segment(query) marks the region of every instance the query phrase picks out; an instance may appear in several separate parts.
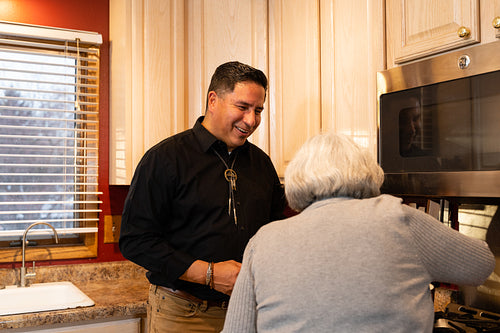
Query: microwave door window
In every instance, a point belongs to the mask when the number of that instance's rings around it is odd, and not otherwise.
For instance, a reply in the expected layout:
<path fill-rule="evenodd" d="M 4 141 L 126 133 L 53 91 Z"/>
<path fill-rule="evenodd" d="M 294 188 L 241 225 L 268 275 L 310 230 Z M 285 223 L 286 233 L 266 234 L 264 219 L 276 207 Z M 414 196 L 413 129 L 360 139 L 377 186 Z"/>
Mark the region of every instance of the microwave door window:
<path fill-rule="evenodd" d="M 419 156 L 424 156 L 425 154 L 422 143 L 422 113 L 418 99 L 414 99 L 415 106 L 401 109 L 399 113 L 399 154 L 404 157 Z"/>
<path fill-rule="evenodd" d="M 424 105 L 423 106 L 420 89 L 415 89 L 406 91 L 384 95 L 381 98 L 381 114 L 379 138 L 379 160 L 382 167 L 386 173 L 397 173 L 413 171 L 421 172 L 428 171 L 434 171 L 439 167 L 438 160 L 435 155 L 434 146 L 433 116 L 432 109 Z"/>
<path fill-rule="evenodd" d="M 386 173 L 496 170 L 500 170 L 500 139 L 499 135 L 500 121 L 500 93 L 498 88 L 500 84 L 500 72 L 485 74 L 382 95 L 380 101 L 379 162 Z"/>
<path fill-rule="evenodd" d="M 473 105 L 474 109 L 474 122 L 476 125 L 474 128 L 474 169 L 481 170 L 500 170 L 500 87 L 500 72 L 493 72 L 472 78 L 474 93 L 479 97 Z"/>
<path fill-rule="evenodd" d="M 470 79 L 462 79 L 431 86 L 424 88 L 424 93 L 429 97 L 429 101 L 434 109 L 434 114 L 433 119 L 436 123 L 434 131 L 437 137 L 436 142 L 438 150 L 438 157 L 443 171 L 468 171 L 473 170 L 473 130 L 474 126 L 473 116 L 474 112 L 472 91 Z"/>

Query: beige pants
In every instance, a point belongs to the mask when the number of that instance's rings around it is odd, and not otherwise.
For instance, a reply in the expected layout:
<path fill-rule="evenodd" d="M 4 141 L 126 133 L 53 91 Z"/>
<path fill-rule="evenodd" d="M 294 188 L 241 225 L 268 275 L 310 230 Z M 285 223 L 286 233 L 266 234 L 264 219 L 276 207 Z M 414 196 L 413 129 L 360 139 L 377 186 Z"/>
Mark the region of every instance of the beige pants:
<path fill-rule="evenodd" d="M 147 310 L 148 326 L 148 333 L 155 333 L 166 332 L 171 333 L 202 332 L 219 332 L 223 329 L 225 315 L 227 310 L 220 307 L 208 307 L 203 303 L 196 303 L 171 294 L 151 284 L 149 294 L 149 298 Z"/>

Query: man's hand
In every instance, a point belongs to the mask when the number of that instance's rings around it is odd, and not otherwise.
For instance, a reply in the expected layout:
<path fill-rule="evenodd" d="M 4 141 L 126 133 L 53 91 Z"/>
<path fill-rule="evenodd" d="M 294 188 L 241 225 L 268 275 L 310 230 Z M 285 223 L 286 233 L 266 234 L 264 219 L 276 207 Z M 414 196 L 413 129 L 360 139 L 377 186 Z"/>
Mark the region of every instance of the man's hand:
<path fill-rule="evenodd" d="M 231 294 L 239 272 L 241 268 L 241 263 L 231 260 L 214 263 L 213 268 L 213 275 L 214 289 L 225 294 Z M 208 262 L 196 260 L 180 278 L 183 280 L 201 284 L 206 284 L 206 274 L 208 267 Z"/>
<path fill-rule="evenodd" d="M 218 262 L 213 264 L 213 269 L 214 289 L 227 295 L 231 295 L 236 279 L 241 268 L 241 263 L 237 262 L 233 260 Z"/>

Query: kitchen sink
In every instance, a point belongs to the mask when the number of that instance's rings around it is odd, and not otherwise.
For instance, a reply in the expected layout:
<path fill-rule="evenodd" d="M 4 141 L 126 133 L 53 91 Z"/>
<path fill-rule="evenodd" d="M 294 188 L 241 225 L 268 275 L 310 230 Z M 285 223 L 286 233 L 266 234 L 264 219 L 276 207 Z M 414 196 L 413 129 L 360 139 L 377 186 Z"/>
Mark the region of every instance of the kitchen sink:
<path fill-rule="evenodd" d="M 95 303 L 77 287 L 70 282 L 51 282 L 49 283 L 35 283 L 28 287 L 8 286 L 0 290 L 0 315 L 8 315 L 37 312 L 46 311 L 67 309 L 72 308 L 93 306 Z"/>

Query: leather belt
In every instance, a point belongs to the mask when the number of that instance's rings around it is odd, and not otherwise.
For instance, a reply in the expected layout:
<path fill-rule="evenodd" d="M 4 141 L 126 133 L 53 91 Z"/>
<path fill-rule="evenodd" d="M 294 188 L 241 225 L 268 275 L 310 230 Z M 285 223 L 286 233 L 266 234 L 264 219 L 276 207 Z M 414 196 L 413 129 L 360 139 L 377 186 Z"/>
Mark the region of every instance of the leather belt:
<path fill-rule="evenodd" d="M 222 301 L 204 300 L 194 296 L 186 292 L 181 290 L 177 290 L 162 286 L 157 286 L 158 289 L 162 290 L 167 293 L 175 296 L 192 302 L 201 304 L 205 304 L 209 307 L 219 307 L 225 309 L 227 309 L 228 303 L 228 301 Z"/>

